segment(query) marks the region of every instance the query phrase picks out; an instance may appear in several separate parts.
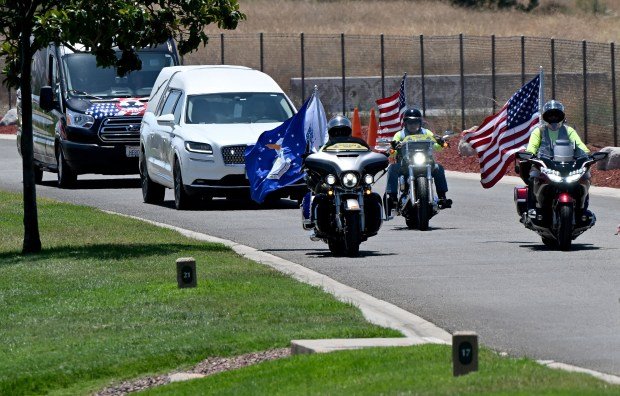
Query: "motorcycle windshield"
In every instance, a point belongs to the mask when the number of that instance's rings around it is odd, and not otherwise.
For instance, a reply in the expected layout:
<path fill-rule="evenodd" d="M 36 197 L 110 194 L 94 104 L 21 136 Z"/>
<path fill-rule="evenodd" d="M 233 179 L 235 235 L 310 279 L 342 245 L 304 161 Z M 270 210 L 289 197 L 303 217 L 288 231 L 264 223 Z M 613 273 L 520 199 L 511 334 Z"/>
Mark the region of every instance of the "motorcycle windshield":
<path fill-rule="evenodd" d="M 336 143 L 326 147 L 321 151 L 330 152 L 367 152 L 371 150 L 360 143 L 350 142 L 342 142 Z"/>

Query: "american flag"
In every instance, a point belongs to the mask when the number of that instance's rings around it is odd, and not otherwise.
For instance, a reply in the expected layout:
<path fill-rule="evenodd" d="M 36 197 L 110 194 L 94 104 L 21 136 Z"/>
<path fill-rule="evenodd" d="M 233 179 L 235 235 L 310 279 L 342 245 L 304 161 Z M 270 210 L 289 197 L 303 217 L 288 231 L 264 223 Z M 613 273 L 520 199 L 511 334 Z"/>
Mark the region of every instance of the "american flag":
<path fill-rule="evenodd" d="M 379 110 L 379 126 L 378 137 L 380 141 L 381 138 L 391 140 L 395 133 L 402 129 L 402 115 L 406 108 L 406 93 L 405 86 L 407 73 L 406 72 L 402 79 L 399 91 L 390 96 L 376 100 Z"/>
<path fill-rule="evenodd" d="M 96 119 L 115 116 L 136 115 L 134 116 L 144 115 L 147 103 L 137 98 L 123 98 L 108 102 L 93 103 L 86 111 L 86 114 L 91 115 Z"/>
<path fill-rule="evenodd" d="M 476 129 L 463 135 L 463 139 L 471 145 L 477 152 L 481 170 L 481 183 L 484 188 L 489 188 L 493 186 L 502 178 L 514 156 L 515 152 L 519 151 L 527 142 L 531 132 L 539 124 L 539 92 L 541 78 L 540 74 L 518 90 L 497 113 L 486 118 L 482 124 Z"/>

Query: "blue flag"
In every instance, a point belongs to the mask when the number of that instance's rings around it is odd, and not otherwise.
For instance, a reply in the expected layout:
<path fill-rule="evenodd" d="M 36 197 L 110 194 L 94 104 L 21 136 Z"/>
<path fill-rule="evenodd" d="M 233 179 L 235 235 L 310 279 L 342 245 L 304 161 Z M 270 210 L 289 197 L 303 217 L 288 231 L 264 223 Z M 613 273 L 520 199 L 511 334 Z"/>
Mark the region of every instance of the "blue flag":
<path fill-rule="evenodd" d="M 326 125 L 324 110 L 317 95 L 313 94 L 303 105 L 298 112 L 275 129 L 263 132 L 258 139 L 255 145 L 246 147 L 245 156 L 246 171 L 251 190 L 251 198 L 258 203 L 262 203 L 268 193 L 299 182 L 305 175 L 301 172 L 302 154 L 308 149 L 314 151 L 324 143 L 327 135 L 326 130 L 321 133 L 316 133 L 317 126 L 322 129 Z M 306 142 L 308 137 L 311 142 Z"/>

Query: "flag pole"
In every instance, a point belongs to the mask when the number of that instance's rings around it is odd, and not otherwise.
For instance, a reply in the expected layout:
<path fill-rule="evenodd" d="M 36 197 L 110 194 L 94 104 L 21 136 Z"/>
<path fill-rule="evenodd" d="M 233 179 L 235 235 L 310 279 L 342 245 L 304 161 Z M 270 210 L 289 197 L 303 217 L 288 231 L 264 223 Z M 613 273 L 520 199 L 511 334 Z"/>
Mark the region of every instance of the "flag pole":
<path fill-rule="evenodd" d="M 405 108 L 407 108 L 409 107 L 407 102 L 407 81 L 406 76 L 407 78 L 407 72 L 405 72 L 403 78 L 404 82 L 405 94 Z"/>
<path fill-rule="evenodd" d="M 543 68 L 544 67 L 540 66 L 540 75 L 539 96 L 539 124 L 541 124 L 542 116 L 542 111 L 544 104 L 544 73 Z"/>

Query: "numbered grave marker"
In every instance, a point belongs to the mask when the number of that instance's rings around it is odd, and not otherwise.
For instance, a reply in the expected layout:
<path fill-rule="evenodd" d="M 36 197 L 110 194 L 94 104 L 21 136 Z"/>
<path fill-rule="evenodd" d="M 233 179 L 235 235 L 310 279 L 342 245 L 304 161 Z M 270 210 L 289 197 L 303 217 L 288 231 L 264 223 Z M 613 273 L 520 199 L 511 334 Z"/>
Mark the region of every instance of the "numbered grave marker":
<path fill-rule="evenodd" d="M 196 287 L 197 283 L 196 268 L 196 263 L 194 258 L 188 257 L 190 258 L 180 258 L 176 260 L 177 276 L 177 282 L 179 288 L 187 288 Z"/>
<path fill-rule="evenodd" d="M 452 339 L 453 369 L 453 375 L 456 376 L 463 375 L 478 370 L 478 335 L 474 332 L 455 332 Z"/>

